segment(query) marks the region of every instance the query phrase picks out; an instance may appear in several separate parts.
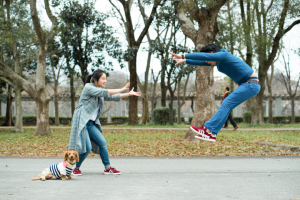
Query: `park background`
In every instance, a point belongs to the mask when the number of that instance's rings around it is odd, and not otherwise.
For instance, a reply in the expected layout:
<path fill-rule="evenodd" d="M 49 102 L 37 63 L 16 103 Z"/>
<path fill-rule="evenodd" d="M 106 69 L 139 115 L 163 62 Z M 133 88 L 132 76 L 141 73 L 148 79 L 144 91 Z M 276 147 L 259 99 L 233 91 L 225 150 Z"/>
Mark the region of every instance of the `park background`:
<path fill-rule="evenodd" d="M 1 56 L 0 61 L 1 99 L 1 124 L 10 128 L 1 128 L 2 136 L 2 155 L 16 155 L 22 149 L 28 155 L 42 156 L 47 155 L 58 155 L 66 148 L 72 115 L 84 86 L 84 79 L 97 68 L 106 70 L 109 74 L 107 88 L 122 88 L 128 81 L 137 90 L 142 93 L 142 98 L 131 97 L 116 103 L 106 101 L 100 120 L 103 125 L 111 123 L 112 130 L 107 136 L 107 141 L 118 143 L 109 151 L 114 155 L 227 155 L 231 153 L 242 155 L 261 155 L 272 151 L 277 155 L 296 154 L 299 145 L 298 130 L 300 119 L 299 90 L 299 41 L 300 5 L 293 1 L 260 1 L 256 0 L 238 1 L 231 0 L 205 1 L 169 1 L 165 0 L 145 1 L 140 0 L 136 1 L 111 0 L 103 1 L 37 1 L 33 0 L 15 1 L 6 0 L 1 2 Z M 193 131 L 188 131 L 189 125 L 197 125 L 211 118 L 219 107 L 222 98 L 224 87 L 228 86 L 232 92 L 238 86 L 229 78 L 218 72 L 216 68 L 182 65 L 176 66 L 167 52 L 186 53 L 196 52 L 209 43 L 215 43 L 245 61 L 258 75 L 261 82 L 262 90 L 258 95 L 234 109 L 233 115 L 241 127 L 247 130 L 220 136 L 220 140 L 225 142 L 215 147 L 195 140 Z M 180 128 L 176 130 L 157 130 L 154 135 L 150 129 L 145 131 L 151 134 L 141 138 L 139 129 L 123 132 L 122 127 L 141 127 L 153 128 L 157 127 Z M 133 148 L 140 144 L 140 140 L 147 142 L 138 154 L 126 145 L 134 142 Z M 162 145 L 158 142 L 153 145 L 156 139 L 162 141 L 173 138 L 176 144 Z M 50 141 L 47 148 L 43 148 L 38 141 L 45 140 Z M 297 130 L 285 130 L 283 136 L 278 127 L 295 128 Z M 56 145 L 51 140 L 56 140 L 63 135 L 63 139 Z M 234 149 L 236 140 L 240 143 L 240 147 Z M 24 129 L 23 125 L 36 126 Z M 270 142 L 269 146 L 258 142 Z M 229 137 L 238 137 L 233 142 Z M 43 135 L 47 138 L 31 137 Z M 149 146 L 160 147 L 152 150 Z M 182 148 L 186 148 L 185 153 L 181 152 Z M 266 130 L 254 130 L 259 127 Z M 14 147 L 19 143 L 19 149 Z"/>

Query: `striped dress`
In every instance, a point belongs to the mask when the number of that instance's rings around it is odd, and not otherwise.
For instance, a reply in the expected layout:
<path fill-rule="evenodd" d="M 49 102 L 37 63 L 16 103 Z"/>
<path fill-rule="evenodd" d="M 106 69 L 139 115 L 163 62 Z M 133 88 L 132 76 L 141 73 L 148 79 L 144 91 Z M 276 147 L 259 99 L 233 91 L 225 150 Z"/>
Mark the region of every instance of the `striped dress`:
<path fill-rule="evenodd" d="M 51 165 L 49 168 L 53 176 L 54 175 L 57 179 L 60 178 L 61 178 L 61 174 L 64 175 L 68 176 L 69 175 L 72 173 L 73 169 L 68 167 L 66 163 L 64 162 L 59 162 L 59 163 Z M 75 164 L 74 167 L 75 169 Z"/>

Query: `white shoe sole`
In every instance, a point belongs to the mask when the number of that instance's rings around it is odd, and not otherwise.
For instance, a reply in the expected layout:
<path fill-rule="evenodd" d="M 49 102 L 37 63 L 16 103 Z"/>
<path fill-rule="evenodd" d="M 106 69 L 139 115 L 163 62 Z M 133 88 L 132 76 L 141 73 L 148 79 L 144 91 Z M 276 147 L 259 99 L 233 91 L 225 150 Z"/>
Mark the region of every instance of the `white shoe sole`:
<path fill-rule="evenodd" d="M 122 173 L 116 173 L 104 172 L 104 175 L 120 175 Z"/>
<path fill-rule="evenodd" d="M 70 174 L 76 176 L 81 176 L 81 174 L 72 174 L 74 173 Z"/>
<path fill-rule="evenodd" d="M 202 135 L 202 134 L 195 130 L 191 127 L 190 128 L 191 130 L 196 133 Z"/>
<path fill-rule="evenodd" d="M 201 137 L 195 136 L 195 138 L 203 140 L 212 142 L 216 142 L 216 140 L 209 139 Z"/>

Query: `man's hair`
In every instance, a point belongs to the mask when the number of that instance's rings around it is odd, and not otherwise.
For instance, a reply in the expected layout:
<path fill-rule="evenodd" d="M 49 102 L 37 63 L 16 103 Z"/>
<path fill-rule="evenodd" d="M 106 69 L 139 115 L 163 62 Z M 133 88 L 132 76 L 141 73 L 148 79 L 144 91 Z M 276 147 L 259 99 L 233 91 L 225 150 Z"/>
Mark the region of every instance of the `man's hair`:
<path fill-rule="evenodd" d="M 213 53 L 218 52 L 220 51 L 219 47 L 217 45 L 213 44 L 209 44 L 205 45 L 205 46 L 201 48 L 200 52 L 204 52 L 209 53 L 212 51 Z"/>
<path fill-rule="evenodd" d="M 226 90 L 229 91 L 230 90 L 229 87 L 226 87 Z"/>

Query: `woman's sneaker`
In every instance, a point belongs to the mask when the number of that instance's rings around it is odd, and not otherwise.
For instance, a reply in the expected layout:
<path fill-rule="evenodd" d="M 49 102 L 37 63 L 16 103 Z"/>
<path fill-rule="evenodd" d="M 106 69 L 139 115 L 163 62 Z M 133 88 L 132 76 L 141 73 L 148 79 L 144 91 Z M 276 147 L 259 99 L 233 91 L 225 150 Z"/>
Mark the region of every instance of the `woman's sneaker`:
<path fill-rule="evenodd" d="M 72 174 L 74 175 L 78 175 L 81 176 L 81 171 L 78 169 L 76 168 L 74 169 Z"/>
<path fill-rule="evenodd" d="M 234 126 L 234 131 L 238 129 L 239 127 L 237 125 L 235 128 Z"/>
<path fill-rule="evenodd" d="M 216 136 L 207 132 L 207 128 L 203 128 L 199 129 L 199 133 L 201 134 L 195 136 L 196 138 L 207 141 L 215 142 L 216 140 Z"/>
<path fill-rule="evenodd" d="M 121 174 L 121 172 L 116 170 L 115 168 L 110 167 L 109 169 L 105 170 L 104 169 L 104 174 L 112 174 L 116 175 Z"/>

